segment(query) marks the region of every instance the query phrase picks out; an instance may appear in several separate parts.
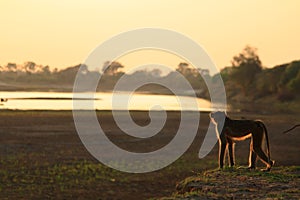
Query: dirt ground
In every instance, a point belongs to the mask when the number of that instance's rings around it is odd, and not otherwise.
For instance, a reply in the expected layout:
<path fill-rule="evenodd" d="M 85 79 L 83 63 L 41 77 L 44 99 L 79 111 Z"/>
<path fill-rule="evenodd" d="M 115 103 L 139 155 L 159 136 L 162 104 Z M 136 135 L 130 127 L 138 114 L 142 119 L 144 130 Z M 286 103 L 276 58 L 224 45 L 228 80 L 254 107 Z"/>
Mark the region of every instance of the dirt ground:
<path fill-rule="evenodd" d="M 14 199 L 18 198 L 29 199 L 92 199 L 144 199 L 171 195 L 177 183 L 186 177 L 205 170 L 217 168 L 217 160 L 218 148 L 216 144 L 214 148 L 204 159 L 198 159 L 198 153 L 209 123 L 208 113 L 201 113 L 201 120 L 196 138 L 186 153 L 178 160 L 166 168 L 146 174 L 133 174 L 120 172 L 106 167 L 93 158 L 85 148 L 76 132 L 71 111 L 14 111 L 0 110 L 0 199 Z M 235 118 L 260 119 L 264 121 L 269 132 L 272 159 L 276 161 L 275 166 L 283 166 L 300 165 L 299 155 L 300 151 L 299 145 L 300 139 L 299 128 L 292 131 L 288 134 L 282 134 L 283 131 L 300 122 L 300 116 L 295 114 L 273 115 L 259 115 L 251 113 L 228 113 Z M 137 152 L 149 152 L 160 148 L 169 143 L 175 135 L 180 122 L 180 112 L 168 112 L 167 122 L 162 130 L 156 135 L 147 139 L 138 139 L 125 135 L 116 125 L 110 111 L 97 111 L 99 123 L 109 138 L 117 145 L 127 150 Z M 249 150 L 249 140 L 236 144 L 236 161 L 238 165 L 247 165 Z M 148 112 L 131 112 L 133 119 L 140 125 L 147 125 L 150 121 Z M 259 167 L 264 167 L 261 161 Z"/>

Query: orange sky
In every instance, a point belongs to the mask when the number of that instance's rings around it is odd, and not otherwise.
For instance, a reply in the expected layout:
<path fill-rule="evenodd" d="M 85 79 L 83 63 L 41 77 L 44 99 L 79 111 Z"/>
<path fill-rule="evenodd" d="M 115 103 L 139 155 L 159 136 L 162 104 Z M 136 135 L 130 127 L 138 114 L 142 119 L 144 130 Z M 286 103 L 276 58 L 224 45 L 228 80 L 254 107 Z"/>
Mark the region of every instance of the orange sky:
<path fill-rule="evenodd" d="M 0 1 L 0 65 L 4 65 L 8 62 L 22 63 L 26 61 L 33 61 L 39 64 L 48 65 L 52 68 L 60 68 L 82 63 L 91 51 L 102 42 L 121 32 L 144 27 L 154 27 L 170 29 L 186 35 L 194 40 L 205 48 L 219 68 L 229 65 L 232 57 L 239 52 L 248 44 L 258 48 L 258 52 L 264 65 L 270 67 L 300 58 L 299 48 L 300 44 L 300 28 L 299 24 L 300 18 L 300 1 L 296 0 L 283 1 L 281 0 L 247 1 L 233 0 L 229 1 L 171 0 L 153 0 L 149 1 L 131 0 L 92 0 L 88 1 L 54 0 L 10 0 L 8 1 Z M 120 60 L 126 67 L 138 64 L 143 64 L 150 61 L 154 63 L 160 63 L 175 66 L 182 60 L 178 57 L 170 56 L 153 51 L 151 56 L 129 56 Z"/>

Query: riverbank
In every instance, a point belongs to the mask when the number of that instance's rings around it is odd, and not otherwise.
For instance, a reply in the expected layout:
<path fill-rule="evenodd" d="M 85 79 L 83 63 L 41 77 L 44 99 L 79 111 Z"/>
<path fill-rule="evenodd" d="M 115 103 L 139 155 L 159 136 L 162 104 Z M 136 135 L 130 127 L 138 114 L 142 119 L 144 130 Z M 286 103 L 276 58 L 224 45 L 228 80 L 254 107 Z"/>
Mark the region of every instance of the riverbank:
<path fill-rule="evenodd" d="M 176 184 L 185 178 L 204 171 L 217 168 L 217 158 L 218 150 L 217 145 L 202 161 L 197 156 L 209 123 L 208 113 L 202 113 L 197 136 L 187 152 L 179 159 L 169 166 L 161 170 L 145 174 L 132 174 L 124 173 L 108 168 L 100 163 L 90 155 L 82 144 L 76 132 L 71 111 L 22 111 L 0 110 L 0 177 L 0 198 L 15 199 L 19 198 L 32 199 L 58 198 L 63 199 L 93 199 L 97 198 L 104 199 L 143 199 L 166 196 L 170 196 L 173 192 Z M 239 118 L 260 119 L 265 122 L 269 132 L 272 159 L 276 160 L 275 166 L 300 166 L 299 153 L 299 145 L 300 137 L 299 130 L 294 130 L 288 134 L 281 133 L 300 121 L 300 116 L 295 114 L 259 114 L 247 112 L 248 113 L 229 113 L 232 117 Z M 176 133 L 180 118 L 180 112 L 168 112 L 168 120 L 163 130 L 156 136 L 149 140 L 137 140 L 125 136 L 116 125 L 110 111 L 98 111 L 97 115 L 101 126 L 111 140 L 121 147 L 133 151 L 149 151 L 160 148 L 172 140 Z M 236 159 L 238 165 L 247 165 L 249 146 L 249 141 L 236 144 Z M 133 119 L 140 125 L 145 125 L 149 123 L 148 112 L 132 112 Z M 260 163 L 259 167 L 265 167 Z"/>

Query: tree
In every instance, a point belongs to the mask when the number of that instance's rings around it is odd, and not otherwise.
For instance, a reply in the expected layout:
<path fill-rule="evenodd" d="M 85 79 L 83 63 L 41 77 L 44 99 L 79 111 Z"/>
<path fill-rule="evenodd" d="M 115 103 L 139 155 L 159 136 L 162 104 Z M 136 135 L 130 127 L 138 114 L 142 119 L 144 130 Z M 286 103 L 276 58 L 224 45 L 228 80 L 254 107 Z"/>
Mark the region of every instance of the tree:
<path fill-rule="evenodd" d="M 239 55 L 233 57 L 233 60 L 231 62 L 233 67 L 238 67 L 242 65 L 248 64 L 248 65 L 252 64 L 258 67 L 258 68 L 262 68 L 262 65 L 258 55 L 257 54 L 257 48 L 253 47 L 247 45 L 242 51 Z"/>
<path fill-rule="evenodd" d="M 176 72 L 177 71 L 181 73 L 184 74 L 187 69 L 188 67 L 189 69 L 189 64 L 185 63 L 186 62 L 182 62 L 178 64 L 180 65 L 177 66 Z"/>
<path fill-rule="evenodd" d="M 160 77 L 162 73 L 162 71 L 160 69 L 156 68 L 154 69 L 149 72 L 151 76 L 156 77 Z"/>
<path fill-rule="evenodd" d="M 241 53 L 233 58 L 232 63 L 233 67 L 231 77 L 234 82 L 242 88 L 243 93 L 247 96 L 249 90 L 251 86 L 255 79 L 255 76 L 262 71 L 262 64 L 256 52 L 258 50 L 249 46 L 246 46 Z"/>
<path fill-rule="evenodd" d="M 42 73 L 48 75 L 52 74 L 51 73 L 50 68 L 47 64 L 47 66 L 42 67 Z"/>
<path fill-rule="evenodd" d="M 233 69 L 232 67 L 227 67 L 223 68 L 220 72 L 220 74 L 224 82 L 230 81 L 230 77 L 232 73 Z"/>
<path fill-rule="evenodd" d="M 36 69 L 36 63 L 29 61 L 25 63 L 24 64 L 24 68 L 27 73 L 34 73 Z"/>
<path fill-rule="evenodd" d="M 289 63 L 286 68 L 281 78 L 280 83 L 280 84 L 284 86 L 285 85 L 286 85 L 292 80 L 295 78 L 296 78 L 297 75 L 300 70 L 300 61 L 294 61 L 290 63 Z"/>
<path fill-rule="evenodd" d="M 297 76 L 289 82 L 288 87 L 291 91 L 296 93 L 300 91 L 300 71 L 299 69 Z"/>
<path fill-rule="evenodd" d="M 18 68 L 17 67 L 16 63 L 8 63 L 6 66 L 6 70 L 9 71 L 14 71 Z"/>
<path fill-rule="evenodd" d="M 108 75 L 114 76 L 118 75 L 120 69 L 124 68 L 124 66 L 118 62 L 113 61 L 113 62 L 106 61 L 103 66 L 102 70 L 103 74 Z"/>
<path fill-rule="evenodd" d="M 284 85 L 288 88 L 290 92 L 295 92 L 297 93 L 300 89 L 300 61 L 294 61 L 288 65 L 282 77 L 281 81 L 281 85 L 285 84 Z"/>

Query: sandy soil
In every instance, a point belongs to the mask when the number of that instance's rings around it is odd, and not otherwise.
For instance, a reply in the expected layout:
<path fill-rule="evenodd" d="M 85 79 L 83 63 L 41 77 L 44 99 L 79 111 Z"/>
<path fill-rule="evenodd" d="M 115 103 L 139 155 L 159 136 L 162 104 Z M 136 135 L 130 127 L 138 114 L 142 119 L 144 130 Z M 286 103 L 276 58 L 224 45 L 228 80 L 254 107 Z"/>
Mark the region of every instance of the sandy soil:
<path fill-rule="evenodd" d="M 0 198 L 12 199 L 16 198 L 35 199 L 45 198 L 82 199 L 92 198 L 107 199 L 144 199 L 154 197 L 167 196 L 172 193 L 177 182 L 197 172 L 217 168 L 217 157 L 218 149 L 216 145 L 211 153 L 201 161 L 198 157 L 198 153 L 208 126 L 209 120 L 208 113 L 201 113 L 201 119 L 197 136 L 193 143 L 185 154 L 177 161 L 168 167 L 155 172 L 144 174 L 131 174 L 118 172 L 101 166 L 105 172 L 97 171 L 93 173 L 79 174 L 72 174 L 68 169 L 84 170 L 84 166 L 89 166 L 90 170 L 101 164 L 89 154 L 81 142 L 76 132 L 71 112 L 65 111 L 12 111 L 0 110 Z M 299 155 L 300 151 L 299 145 L 300 139 L 299 129 L 294 130 L 288 134 L 282 134 L 283 131 L 300 122 L 300 116 L 295 114 L 275 115 L 259 115 L 251 113 L 230 113 L 231 117 L 238 118 L 245 117 L 251 119 L 262 119 L 268 128 L 271 147 L 271 156 L 276 162 L 276 166 L 300 165 Z M 140 140 L 124 135 L 116 125 L 110 111 L 99 111 L 97 115 L 100 123 L 109 138 L 119 146 L 130 151 L 141 152 L 153 151 L 167 144 L 175 136 L 180 120 L 180 112 L 168 112 L 168 120 L 162 131 L 157 135 L 149 139 Z M 236 159 L 238 165 L 247 165 L 249 149 L 249 141 L 236 144 Z M 146 125 L 149 121 L 148 112 L 133 112 L 132 116 L 139 125 Z M 102 173 L 99 179 L 95 178 L 98 174 Z M 261 163 L 259 166 L 264 167 Z"/>

